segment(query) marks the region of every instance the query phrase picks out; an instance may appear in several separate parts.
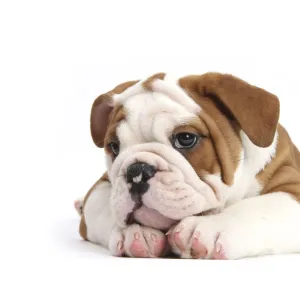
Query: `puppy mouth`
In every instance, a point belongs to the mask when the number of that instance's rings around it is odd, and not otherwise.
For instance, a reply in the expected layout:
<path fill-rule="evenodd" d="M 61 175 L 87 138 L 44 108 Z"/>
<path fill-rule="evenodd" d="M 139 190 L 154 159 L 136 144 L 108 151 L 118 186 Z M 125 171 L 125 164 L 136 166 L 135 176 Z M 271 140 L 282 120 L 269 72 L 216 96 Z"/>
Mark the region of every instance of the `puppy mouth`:
<path fill-rule="evenodd" d="M 197 215 L 208 212 L 211 208 L 209 204 L 207 208 L 204 206 L 206 201 L 205 197 L 200 193 L 195 190 L 174 172 L 170 172 L 158 171 L 155 176 L 146 182 L 141 182 L 137 183 L 133 182 L 128 185 L 128 196 L 130 197 L 132 205 L 129 213 L 128 211 L 124 222 L 127 226 L 135 223 L 160 230 L 168 230 L 181 219 L 187 216 Z"/>
<path fill-rule="evenodd" d="M 163 215 L 156 210 L 148 207 L 142 202 L 143 195 L 149 187 L 149 183 L 145 183 L 145 186 L 141 185 L 137 185 L 133 183 L 130 190 L 131 192 L 131 198 L 134 203 L 134 206 L 131 212 L 127 214 L 125 222 L 128 225 L 135 223 L 157 229 L 162 230 L 168 230 L 173 224 L 177 222 L 177 221 L 171 219 Z"/>
<path fill-rule="evenodd" d="M 135 223 L 163 231 L 168 229 L 173 225 L 179 221 L 173 220 L 164 216 L 160 213 L 154 209 L 150 208 L 143 204 L 138 204 L 133 210 L 133 211 L 128 214 L 126 220 L 127 225 Z"/>

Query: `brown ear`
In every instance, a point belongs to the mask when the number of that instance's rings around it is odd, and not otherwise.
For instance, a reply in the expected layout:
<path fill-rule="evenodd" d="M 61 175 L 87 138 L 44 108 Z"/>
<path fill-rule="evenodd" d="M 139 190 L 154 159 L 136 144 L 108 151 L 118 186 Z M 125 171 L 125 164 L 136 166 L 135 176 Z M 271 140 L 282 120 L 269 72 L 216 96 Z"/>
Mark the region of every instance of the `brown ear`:
<path fill-rule="evenodd" d="M 105 94 L 104 95 L 100 95 L 94 102 L 92 106 L 90 119 L 90 123 L 91 135 L 94 142 L 98 147 L 104 147 L 104 140 L 106 132 L 108 127 L 109 119 L 110 114 L 113 108 L 112 104 L 111 103 L 111 98 L 109 95 Z"/>
<path fill-rule="evenodd" d="M 138 82 L 138 80 L 130 81 L 122 83 L 118 85 L 112 90 L 111 90 L 105 94 L 103 94 L 96 98 L 92 106 L 90 120 L 90 127 L 92 138 L 97 147 L 104 147 L 104 141 L 107 129 L 109 124 L 110 118 L 111 113 L 113 109 L 112 96 L 116 94 L 119 94 Z"/>
<path fill-rule="evenodd" d="M 262 147 L 267 147 L 272 144 L 277 128 L 279 117 L 280 108 L 278 98 L 274 95 L 262 89 L 252 85 L 238 78 L 228 74 L 212 73 L 207 73 L 200 76 L 193 76 L 193 80 L 196 84 L 195 89 L 203 96 L 211 97 L 215 98 L 223 104 L 240 125 L 242 129 L 253 143 L 257 146 Z"/>

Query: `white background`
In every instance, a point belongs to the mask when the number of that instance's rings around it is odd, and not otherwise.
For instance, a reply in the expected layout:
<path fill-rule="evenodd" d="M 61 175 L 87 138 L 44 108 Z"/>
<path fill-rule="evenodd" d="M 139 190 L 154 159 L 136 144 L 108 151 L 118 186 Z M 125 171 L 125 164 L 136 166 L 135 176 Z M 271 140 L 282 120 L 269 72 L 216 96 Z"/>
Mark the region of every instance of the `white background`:
<path fill-rule="evenodd" d="M 123 81 L 142 78 L 157 72 L 172 72 L 176 74 L 202 73 L 208 71 L 229 72 L 274 93 L 281 99 L 281 122 L 288 130 L 296 145 L 300 147 L 299 122 L 299 81 L 300 59 L 299 34 L 300 22 L 297 1 L 128 1 L 0 1 L 0 50 L 1 194 L 0 299 L 109 299 L 113 297 L 133 299 L 184 299 L 215 299 L 223 297 L 250 299 L 267 299 L 276 295 L 290 299 L 299 295 L 296 289 L 299 283 L 298 271 L 300 259 L 298 255 L 225 262 L 213 261 L 120 259 L 110 257 L 105 250 L 82 241 L 78 234 L 78 218 L 73 208 L 74 199 L 84 194 L 104 171 L 102 151 L 93 145 L 89 130 L 89 114 L 94 98 Z"/>

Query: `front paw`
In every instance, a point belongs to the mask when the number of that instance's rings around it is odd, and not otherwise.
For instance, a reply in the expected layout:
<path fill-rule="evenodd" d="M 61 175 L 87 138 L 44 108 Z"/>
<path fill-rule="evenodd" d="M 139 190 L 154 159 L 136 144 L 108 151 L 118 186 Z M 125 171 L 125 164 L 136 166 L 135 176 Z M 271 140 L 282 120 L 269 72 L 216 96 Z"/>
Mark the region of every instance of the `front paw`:
<path fill-rule="evenodd" d="M 173 252 L 183 258 L 221 259 L 227 259 L 228 257 L 226 250 L 227 242 L 226 235 L 223 231 L 222 225 L 218 216 L 194 216 L 192 217 L 188 217 L 184 219 L 167 233 L 168 238 L 168 242 Z"/>
<path fill-rule="evenodd" d="M 168 246 L 166 236 L 161 231 L 136 224 L 134 224 L 129 226 L 124 229 L 116 229 L 113 233 L 110 239 L 109 248 L 111 252 L 114 256 L 124 256 L 145 258 L 158 257 L 164 256 L 167 252 Z"/>

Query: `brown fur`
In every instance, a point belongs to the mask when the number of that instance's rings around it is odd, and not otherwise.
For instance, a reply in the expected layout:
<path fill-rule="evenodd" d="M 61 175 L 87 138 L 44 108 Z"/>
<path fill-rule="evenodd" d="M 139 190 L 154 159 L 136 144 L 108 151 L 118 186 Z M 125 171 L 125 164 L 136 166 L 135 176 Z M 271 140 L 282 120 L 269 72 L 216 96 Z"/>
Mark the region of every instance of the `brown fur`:
<path fill-rule="evenodd" d="M 257 175 L 257 178 L 261 183 L 264 187 L 261 194 L 265 194 L 278 191 L 290 193 L 293 196 L 300 202 L 300 155 L 299 151 L 293 143 L 287 132 L 282 125 L 278 125 L 278 134 L 279 134 L 276 154 L 271 163 L 262 171 Z"/>
<path fill-rule="evenodd" d="M 252 142 L 257 146 L 264 147 L 271 145 L 277 129 L 279 134 L 278 147 L 274 158 L 257 176 L 263 187 L 262 194 L 280 191 L 289 193 L 300 201 L 300 155 L 285 129 L 278 123 L 279 115 L 279 102 L 276 96 L 260 88 L 251 85 L 231 75 L 215 73 L 208 73 L 198 76 L 194 75 L 181 78 L 178 83 L 201 108 L 200 116 L 189 124 L 176 128 L 174 132 L 197 132 L 203 136 L 202 141 L 191 151 L 182 152 L 201 178 L 207 174 L 221 173 L 222 181 L 228 185 L 232 184 L 235 172 L 239 163 L 242 144 L 239 134 L 240 130 L 244 131 Z M 116 127 L 126 116 L 124 109 L 120 106 L 108 108 L 112 95 L 120 93 L 138 81 L 131 81 L 119 85 L 114 89 L 107 93 L 98 97 L 93 104 L 91 115 L 91 134 L 96 145 L 102 147 L 110 141 L 115 135 Z M 163 79 L 166 73 L 159 73 L 150 77 L 142 86 L 147 90 L 152 90 L 151 85 L 154 79 Z M 87 239 L 87 232 L 84 217 L 81 218 L 80 233 L 83 238 Z M 107 173 L 92 187 L 86 197 L 85 201 L 95 186 L 103 180 L 108 180 Z M 106 152 L 110 153 L 107 147 Z"/>
<path fill-rule="evenodd" d="M 220 104 L 223 108 L 229 112 L 229 117 L 235 119 L 243 130 L 254 144 L 260 147 L 267 147 L 271 145 L 275 134 L 279 116 L 279 102 L 276 96 L 262 89 L 249 84 L 236 77 L 227 74 L 213 73 L 208 73 L 198 76 L 189 76 L 185 77 L 180 80 L 180 85 L 184 87 L 187 91 L 192 91 L 202 96 L 211 98 Z"/>
<path fill-rule="evenodd" d="M 145 90 L 153 91 L 152 90 L 152 84 L 155 79 L 159 79 L 163 80 L 166 74 L 164 73 L 157 73 L 150 77 L 146 80 L 143 82 L 143 86 Z"/>
<path fill-rule="evenodd" d="M 281 191 L 289 193 L 299 201 L 300 199 L 300 155 L 299 151 L 290 138 L 287 132 L 282 125 L 278 123 L 279 115 L 279 101 L 276 96 L 264 90 L 249 84 L 231 75 L 224 75 L 216 73 L 208 73 L 200 76 L 188 76 L 181 79 L 180 84 L 195 101 L 200 105 L 203 110 L 200 115 L 201 119 L 205 122 L 209 129 L 211 135 L 215 132 L 214 146 L 219 158 L 224 182 L 229 184 L 232 179 L 237 166 L 239 154 L 241 149 L 241 143 L 238 133 L 241 129 L 245 131 L 251 141 L 258 146 L 263 147 L 269 146 L 272 142 L 274 138 L 276 130 L 278 130 L 278 141 L 276 153 L 271 162 L 256 176 L 263 187 L 261 194 Z M 189 160 L 195 167 L 198 158 L 195 155 L 195 160 L 192 156 Z M 210 161 L 212 161 L 214 154 L 210 153 Z M 212 109 L 213 106 L 218 109 L 218 113 Z M 227 121 L 222 118 L 226 116 Z M 227 126 L 231 124 L 231 129 Z M 223 162 L 227 162 L 225 166 Z"/>
<path fill-rule="evenodd" d="M 129 87 L 133 85 L 139 81 L 128 81 L 117 86 L 113 89 L 107 93 L 103 94 L 96 98 L 92 106 L 91 112 L 90 123 L 91 135 L 94 142 L 98 147 L 104 147 L 104 140 L 107 130 L 109 122 L 109 119 L 113 110 L 117 109 L 110 106 L 111 99 L 114 94 L 120 94 Z"/>
<path fill-rule="evenodd" d="M 202 122 L 206 127 L 209 134 L 193 151 L 191 151 L 187 157 L 188 160 L 202 179 L 203 175 L 220 173 L 223 182 L 228 185 L 232 184 L 235 171 L 239 163 L 241 148 L 242 147 L 241 140 L 239 136 L 239 127 L 235 119 L 231 117 L 229 111 L 218 103 L 215 98 L 207 97 L 201 95 L 194 85 L 196 82 L 190 82 L 188 78 L 184 78 L 179 81 L 181 86 L 189 95 L 202 109 L 199 116 L 199 122 Z"/>
<path fill-rule="evenodd" d="M 184 151 L 183 154 L 195 170 L 200 178 L 204 180 L 205 175 L 210 174 L 221 174 L 223 181 L 227 184 L 231 184 L 233 179 L 234 173 L 238 163 L 237 157 L 241 149 L 241 143 L 237 136 L 237 133 L 231 129 L 229 122 L 225 119 L 219 124 L 223 131 L 227 129 L 226 139 L 212 118 L 205 113 L 201 112 L 201 117 L 196 119 L 189 126 L 181 126 L 175 129 L 174 133 L 181 132 L 185 132 L 198 133 L 201 137 L 201 141 L 193 149 Z M 234 143 L 236 147 L 229 147 Z M 231 144 L 227 142 L 231 140 Z"/>
<path fill-rule="evenodd" d="M 126 119 L 126 114 L 124 109 L 122 105 L 118 105 L 113 108 L 113 110 L 110 115 L 107 127 L 107 131 L 106 131 L 103 145 L 105 149 L 106 153 L 111 154 L 113 157 L 113 153 L 108 145 L 110 142 L 114 142 L 118 143 L 116 132 L 117 128 L 119 124 L 122 120 Z"/>

